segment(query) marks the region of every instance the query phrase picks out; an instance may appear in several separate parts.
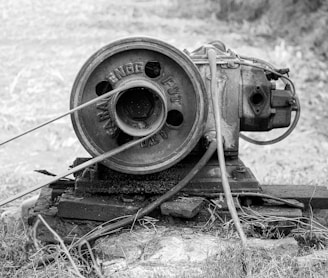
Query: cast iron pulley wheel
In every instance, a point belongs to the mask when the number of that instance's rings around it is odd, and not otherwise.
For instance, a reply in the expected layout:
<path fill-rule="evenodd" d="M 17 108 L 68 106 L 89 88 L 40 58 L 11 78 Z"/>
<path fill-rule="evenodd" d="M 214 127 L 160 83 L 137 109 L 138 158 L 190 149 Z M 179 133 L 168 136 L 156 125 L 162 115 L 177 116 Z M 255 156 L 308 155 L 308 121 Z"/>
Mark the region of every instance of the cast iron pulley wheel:
<path fill-rule="evenodd" d="M 89 58 L 80 71 L 73 86 L 70 103 L 71 109 L 113 89 L 129 86 L 119 93 L 73 114 L 72 121 L 75 131 L 81 143 L 92 156 L 97 156 L 137 138 L 148 135 L 156 130 L 160 130 L 156 134 L 142 143 L 104 161 L 103 164 L 115 170 L 126 173 L 137 174 L 151 173 L 163 170 L 175 164 L 187 155 L 195 146 L 203 133 L 207 115 L 207 100 L 204 84 L 197 68 L 185 54 L 170 45 L 155 39 L 139 37 L 119 40 L 104 47 Z"/>

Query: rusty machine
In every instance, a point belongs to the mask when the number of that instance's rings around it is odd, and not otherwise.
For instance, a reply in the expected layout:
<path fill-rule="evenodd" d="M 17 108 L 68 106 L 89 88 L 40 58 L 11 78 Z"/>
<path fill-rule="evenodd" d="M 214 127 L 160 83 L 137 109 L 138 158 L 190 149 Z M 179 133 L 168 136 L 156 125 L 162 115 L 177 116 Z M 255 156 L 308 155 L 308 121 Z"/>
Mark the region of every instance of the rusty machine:
<path fill-rule="evenodd" d="M 69 171 L 50 179 L 46 188 L 42 190 L 34 212 L 57 218 L 56 228 L 63 219 L 105 221 L 128 215 L 133 215 L 113 228 L 129 223 L 138 217 L 146 214 L 177 193 L 186 196 L 214 197 L 222 194 L 224 176 L 229 182 L 232 194 L 242 194 L 247 197 L 262 197 L 266 194 L 252 173 L 238 157 L 239 137 L 260 145 L 276 143 L 290 134 L 297 124 L 300 114 L 300 106 L 293 83 L 288 77 L 288 69 L 277 69 L 265 61 L 241 56 L 227 49 L 222 42 L 216 41 L 206 44 L 192 52 L 182 51 L 160 40 L 144 37 L 133 37 L 116 41 L 102 48 L 88 59 L 78 74 L 72 89 L 69 112 L 62 116 L 70 114 L 75 132 L 81 143 L 90 154 L 92 158 L 77 158 Z M 267 141 L 257 141 L 239 133 L 245 131 L 263 132 L 277 128 L 288 128 L 280 137 Z M 214 151 L 213 142 L 219 143 L 219 155 Z M 63 178 L 74 172 L 74 180 Z M 28 192 L 43 187 L 42 183 Z"/>

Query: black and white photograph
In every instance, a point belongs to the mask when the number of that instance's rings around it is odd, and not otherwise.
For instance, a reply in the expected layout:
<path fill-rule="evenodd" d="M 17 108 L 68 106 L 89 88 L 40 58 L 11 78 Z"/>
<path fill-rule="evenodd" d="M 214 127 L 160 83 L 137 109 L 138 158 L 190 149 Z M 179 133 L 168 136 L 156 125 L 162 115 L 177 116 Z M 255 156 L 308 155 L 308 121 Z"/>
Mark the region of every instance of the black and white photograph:
<path fill-rule="evenodd" d="M 198 278 L 311 278 L 328 277 L 328 0 L 70 0 L 0 0 L 0 192 L 0 278 L 56 278 Z"/>

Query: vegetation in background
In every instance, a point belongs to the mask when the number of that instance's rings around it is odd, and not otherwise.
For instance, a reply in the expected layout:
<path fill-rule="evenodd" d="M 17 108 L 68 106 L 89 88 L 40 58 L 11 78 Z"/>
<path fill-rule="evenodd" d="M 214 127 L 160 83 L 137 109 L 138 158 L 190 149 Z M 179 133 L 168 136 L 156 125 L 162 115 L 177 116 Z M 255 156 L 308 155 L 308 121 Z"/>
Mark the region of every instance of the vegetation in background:
<path fill-rule="evenodd" d="M 228 24 L 235 25 L 249 29 L 253 35 L 266 37 L 272 41 L 282 38 L 295 45 L 301 46 L 305 50 L 315 52 L 320 58 L 324 60 L 328 59 L 328 42 L 326 38 L 328 37 L 328 0 L 277 0 L 273 1 L 267 0 L 250 0 L 246 1 L 240 0 L 214 0 L 200 1 L 192 0 L 188 2 L 188 9 L 183 1 L 176 1 L 177 9 L 172 8 L 172 13 L 174 16 L 175 11 L 179 11 L 179 16 L 185 18 L 199 18 L 205 20 L 216 17 L 219 20 Z"/>
<path fill-rule="evenodd" d="M 253 0 L 249 1 L 233 0 L 227 1 L 219 1 L 219 10 L 216 14 L 217 18 L 221 20 L 241 23 L 245 21 L 251 22 L 259 26 L 258 34 L 274 38 L 279 37 L 284 38 L 296 45 L 300 45 L 307 50 L 312 50 L 323 59 L 328 59 L 328 43 L 327 39 L 328 33 L 328 0 L 279 0 L 275 1 L 265 0 Z"/>

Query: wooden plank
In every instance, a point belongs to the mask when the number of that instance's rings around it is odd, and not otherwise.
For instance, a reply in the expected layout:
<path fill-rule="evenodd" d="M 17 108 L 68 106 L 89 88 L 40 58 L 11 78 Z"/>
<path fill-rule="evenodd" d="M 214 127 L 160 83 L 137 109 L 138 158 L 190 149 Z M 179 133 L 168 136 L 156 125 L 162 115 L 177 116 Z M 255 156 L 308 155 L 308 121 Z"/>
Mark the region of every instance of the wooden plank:
<path fill-rule="evenodd" d="M 140 201 L 134 200 L 133 203 L 126 203 L 120 200 L 120 198 L 116 196 L 103 196 L 81 197 L 77 197 L 71 194 L 66 193 L 62 195 L 59 201 L 58 206 L 58 216 L 64 218 L 77 219 L 99 221 L 106 221 L 111 220 L 115 218 L 127 215 L 131 215 L 137 212 L 140 208 L 145 207 L 147 203 L 144 201 Z"/>
<path fill-rule="evenodd" d="M 297 208 L 293 208 L 274 206 L 255 206 L 250 208 L 244 207 L 243 206 L 243 210 L 251 215 L 255 213 L 264 216 L 268 217 L 269 216 L 273 216 L 291 218 L 298 218 L 302 217 L 302 210 Z"/>
<path fill-rule="evenodd" d="M 328 209 L 328 189 L 323 186 L 299 185 L 261 185 L 263 193 L 286 199 L 296 199 L 304 204 L 307 209 L 310 203 L 313 208 Z"/>

